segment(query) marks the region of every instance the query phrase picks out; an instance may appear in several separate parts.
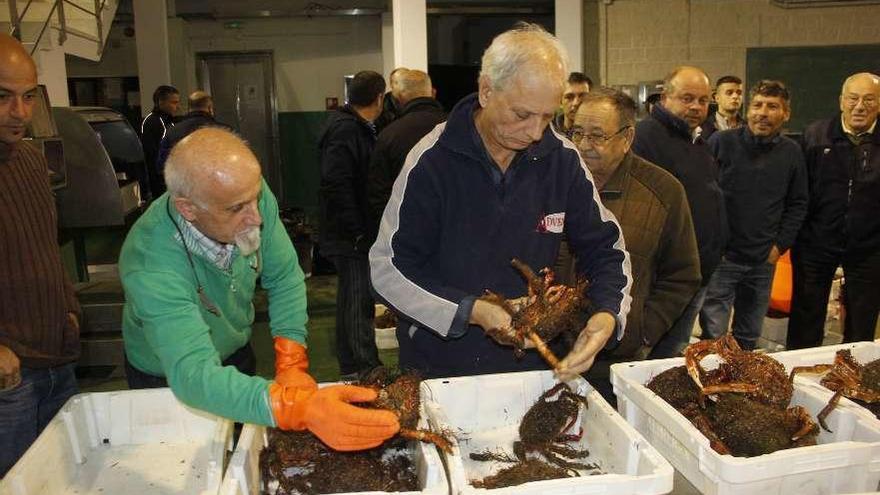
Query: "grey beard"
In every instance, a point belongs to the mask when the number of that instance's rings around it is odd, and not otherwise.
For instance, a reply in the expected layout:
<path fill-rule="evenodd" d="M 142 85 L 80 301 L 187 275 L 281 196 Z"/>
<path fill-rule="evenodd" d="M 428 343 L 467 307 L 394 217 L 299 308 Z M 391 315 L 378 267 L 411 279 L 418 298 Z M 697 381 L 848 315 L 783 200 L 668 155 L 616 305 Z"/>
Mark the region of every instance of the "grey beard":
<path fill-rule="evenodd" d="M 235 239 L 235 244 L 238 248 L 242 256 L 247 256 L 253 253 L 259 249 L 261 241 L 261 233 L 259 227 L 254 227 L 236 234 Z"/>

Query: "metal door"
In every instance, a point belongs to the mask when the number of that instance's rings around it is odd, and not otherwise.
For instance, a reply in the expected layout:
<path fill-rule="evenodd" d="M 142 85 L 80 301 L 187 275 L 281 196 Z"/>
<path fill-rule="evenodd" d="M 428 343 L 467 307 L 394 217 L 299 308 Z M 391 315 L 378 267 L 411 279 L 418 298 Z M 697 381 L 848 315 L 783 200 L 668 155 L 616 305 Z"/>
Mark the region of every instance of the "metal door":
<path fill-rule="evenodd" d="M 199 53 L 199 86 L 213 96 L 216 119 L 233 127 L 250 145 L 261 164 L 264 176 L 279 201 L 283 206 L 282 176 L 279 156 L 277 116 L 275 109 L 274 70 L 271 52 L 223 52 L 223 53 Z"/>

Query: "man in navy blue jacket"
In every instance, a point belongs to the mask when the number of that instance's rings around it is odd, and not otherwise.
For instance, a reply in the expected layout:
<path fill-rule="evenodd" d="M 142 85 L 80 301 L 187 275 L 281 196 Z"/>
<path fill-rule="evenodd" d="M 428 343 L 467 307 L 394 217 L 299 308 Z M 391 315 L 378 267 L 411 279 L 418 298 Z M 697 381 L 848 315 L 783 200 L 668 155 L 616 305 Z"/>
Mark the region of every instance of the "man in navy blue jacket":
<path fill-rule="evenodd" d="M 702 138 L 700 125 L 707 117 L 710 90 L 709 80 L 704 71 L 696 67 L 682 66 L 673 70 L 665 79 L 660 103 L 654 106 L 650 116 L 637 124 L 635 138 L 632 147 L 634 153 L 672 173 L 683 185 L 690 205 L 699 252 L 703 285 L 667 333 L 655 346 L 650 354 L 651 358 L 679 357 L 687 345 L 709 281 L 721 258 L 727 233 L 723 194 L 718 184 L 718 170 L 716 162 Z"/>
<path fill-rule="evenodd" d="M 501 307 L 478 299 L 486 288 L 511 299 L 526 295 L 526 283 L 510 263 L 515 256 L 536 270 L 554 265 L 564 233 L 577 258 L 576 271 L 590 279 L 588 294 L 595 311 L 568 354 L 556 369 L 559 378 L 569 379 L 589 369 L 597 353 L 610 341 L 612 346 L 621 338 L 630 304 L 631 275 L 621 231 L 613 215 L 602 206 L 590 174 L 572 143 L 548 128 L 562 94 L 567 71 L 567 56 L 558 40 L 538 26 L 525 24 L 497 36 L 484 54 L 478 93 L 464 98 L 453 110 L 446 124 L 439 125 L 412 149 L 397 180 L 382 219 L 378 238 L 369 253 L 374 291 L 402 316 L 397 330 L 401 367 L 417 369 L 425 378 L 548 368 L 534 351 L 518 361 L 512 349 L 493 341 L 483 330 L 510 328 L 511 318 Z"/>
<path fill-rule="evenodd" d="M 708 144 L 718 162 L 731 235 L 722 260 L 710 279 L 700 318 L 704 338 L 718 338 L 727 332 L 733 307 L 733 333 L 740 346 L 750 350 L 756 347 L 768 305 L 775 264 L 779 257 L 793 245 L 807 210 L 807 178 L 803 155 L 798 143 L 779 133 L 790 115 L 789 94 L 787 88 L 779 81 L 762 80 L 752 88 L 747 113 L 747 127 L 713 133 Z"/>

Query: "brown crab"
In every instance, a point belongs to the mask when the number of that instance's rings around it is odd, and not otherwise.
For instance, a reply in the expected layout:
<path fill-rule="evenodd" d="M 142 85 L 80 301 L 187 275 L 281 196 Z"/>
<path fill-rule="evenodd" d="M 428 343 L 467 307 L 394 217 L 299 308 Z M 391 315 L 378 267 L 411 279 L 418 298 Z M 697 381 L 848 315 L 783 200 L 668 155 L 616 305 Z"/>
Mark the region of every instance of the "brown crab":
<path fill-rule="evenodd" d="M 791 401 L 793 388 L 782 364 L 765 354 L 742 350 L 730 332 L 716 340 L 705 340 L 689 345 L 685 351 L 685 360 L 688 373 L 699 388 L 703 396 L 726 392 L 735 392 L 744 393 L 754 400 L 784 410 Z M 711 371 L 704 370 L 699 363 L 709 354 L 716 354 L 723 360 L 718 368 Z"/>
<path fill-rule="evenodd" d="M 566 332 L 573 341 L 585 324 L 589 313 L 589 302 L 585 295 L 587 283 L 581 279 L 575 288 L 564 285 L 554 285 L 554 272 L 548 268 L 541 269 L 539 277 L 527 264 L 515 258 L 510 262 L 526 280 L 528 288 L 529 303 L 518 309 L 502 296 L 488 290 L 480 299 L 503 307 L 512 317 L 511 329 L 488 329 L 487 333 L 499 342 L 514 346 L 516 355 L 520 358 L 524 353 L 526 339 L 531 340 L 542 357 L 554 368 L 558 367 L 559 360 L 545 343 Z"/>
<path fill-rule="evenodd" d="M 368 406 L 376 408 L 390 410 L 397 414 L 401 428 L 398 435 L 404 438 L 432 443 L 445 452 L 451 454 L 451 442 L 441 434 L 435 432 L 418 429 L 420 397 L 419 390 L 421 379 L 417 374 L 401 374 L 395 377 L 385 367 L 377 367 L 361 380 L 361 385 L 378 390 L 378 398 Z"/>
<path fill-rule="evenodd" d="M 825 420 L 837 404 L 842 396 L 863 401 L 870 404 L 880 402 L 880 359 L 872 361 L 865 365 L 860 364 L 853 356 L 849 348 L 837 351 L 833 364 L 821 364 L 810 366 L 793 367 L 789 381 L 793 381 L 795 375 L 801 373 L 828 373 L 821 379 L 821 384 L 835 393 L 817 417 L 822 428 L 830 432 Z"/>
<path fill-rule="evenodd" d="M 581 407 L 587 408 L 586 398 L 573 392 L 567 384 L 559 383 L 542 394 L 524 416 L 519 427 L 520 440 L 514 442 L 513 447 L 514 454 L 521 461 L 525 461 L 527 452 L 539 452 L 550 462 L 566 469 L 593 469 L 595 466 L 568 461 L 561 456 L 572 458 L 583 458 L 589 456 L 589 450 L 578 450 L 568 446 L 564 443 L 580 440 L 582 432 L 576 435 L 564 433 L 574 425 Z"/>

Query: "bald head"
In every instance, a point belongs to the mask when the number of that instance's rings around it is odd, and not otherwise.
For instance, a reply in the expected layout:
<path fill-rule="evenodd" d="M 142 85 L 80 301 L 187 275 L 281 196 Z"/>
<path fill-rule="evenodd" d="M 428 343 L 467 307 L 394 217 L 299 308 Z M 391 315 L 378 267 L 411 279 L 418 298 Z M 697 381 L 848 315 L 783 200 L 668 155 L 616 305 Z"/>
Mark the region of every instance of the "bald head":
<path fill-rule="evenodd" d="M 661 105 L 672 114 L 686 122 L 692 131 L 699 126 L 707 117 L 710 98 L 710 85 L 709 78 L 703 70 L 693 66 L 681 66 L 676 68 L 665 77 L 661 97 Z"/>
<path fill-rule="evenodd" d="M 198 90 L 190 94 L 188 98 L 189 111 L 200 111 L 209 113 L 213 115 L 213 99 L 206 91 Z"/>
<path fill-rule="evenodd" d="M 851 130 L 857 133 L 867 132 L 876 121 L 880 110 L 880 77 L 871 73 L 864 72 L 855 74 L 847 78 L 843 85 L 840 97 L 840 107 L 844 124 Z"/>
<path fill-rule="evenodd" d="M 0 143 L 12 144 L 20 140 L 24 137 L 27 125 L 31 120 L 36 99 L 37 85 L 37 71 L 34 62 L 21 44 L 14 38 L 5 34 L 0 34 L 0 96 L 4 96 L 0 101 Z"/>
<path fill-rule="evenodd" d="M 201 128 L 180 141 L 172 150 L 166 163 L 165 176 L 171 200 L 178 212 L 202 233 L 216 241 L 229 244 L 234 243 L 240 248 L 243 255 L 248 255 L 259 247 L 260 242 L 259 227 L 262 221 L 259 204 L 262 185 L 260 164 L 245 142 L 232 132 L 217 128 Z"/>
<path fill-rule="evenodd" d="M 259 163 L 245 141 L 235 134 L 224 129 L 210 127 L 197 130 L 175 145 L 168 157 L 164 173 L 169 192 L 174 197 L 188 198 L 199 204 L 205 201 L 213 194 L 233 185 L 237 180 L 259 178 L 261 169 Z"/>
<path fill-rule="evenodd" d="M 405 104 L 414 99 L 422 97 L 432 97 L 432 83 L 428 74 L 420 70 L 407 70 L 400 79 L 400 94 L 399 99 L 401 104 Z"/>

